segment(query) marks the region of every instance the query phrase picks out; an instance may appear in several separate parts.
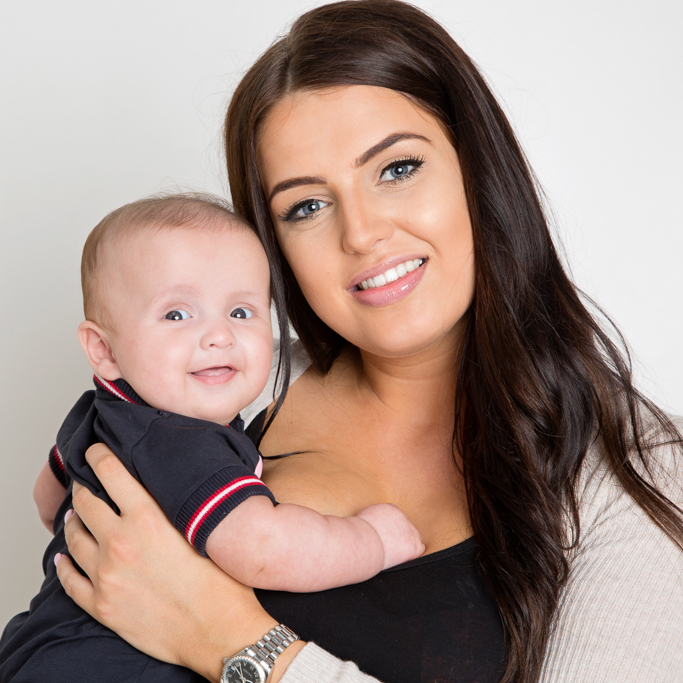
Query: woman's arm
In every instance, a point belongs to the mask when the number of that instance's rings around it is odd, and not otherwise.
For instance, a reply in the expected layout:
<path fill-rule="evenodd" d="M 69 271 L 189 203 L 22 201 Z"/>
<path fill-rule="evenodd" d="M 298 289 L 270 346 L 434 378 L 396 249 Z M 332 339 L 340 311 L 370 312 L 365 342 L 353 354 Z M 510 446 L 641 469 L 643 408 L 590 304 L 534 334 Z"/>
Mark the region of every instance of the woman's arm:
<path fill-rule="evenodd" d="M 70 553 L 88 576 L 80 575 L 68 557 L 60 558 L 57 565 L 59 577 L 69 595 L 86 611 L 140 650 L 159 659 L 187 667 L 213 681 L 219 681 L 222 668 L 222 659 L 255 642 L 277 623 L 263 609 L 251 589 L 240 584 L 221 571 L 213 562 L 198 555 L 168 521 L 156 503 L 138 482 L 133 479 L 109 449 L 99 443 L 88 450 L 87 459 L 105 488 L 121 510 L 120 517 L 83 487 L 75 486 L 73 500 L 77 514 L 70 517 L 65 528 Z M 274 666 L 269 683 L 276 683 L 282 676 L 282 683 L 372 683 L 375 679 L 359 672 L 355 665 L 344 663 L 314 646 L 306 647 L 290 671 L 285 670 L 305 644 L 298 642 L 286 649 Z"/>

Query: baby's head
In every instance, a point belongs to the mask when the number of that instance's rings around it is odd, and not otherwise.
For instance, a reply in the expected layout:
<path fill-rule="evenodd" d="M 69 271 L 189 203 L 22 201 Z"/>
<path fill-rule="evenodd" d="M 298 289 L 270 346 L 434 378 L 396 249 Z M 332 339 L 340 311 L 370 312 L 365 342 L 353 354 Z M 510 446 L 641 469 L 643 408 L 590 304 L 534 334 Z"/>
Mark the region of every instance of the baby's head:
<path fill-rule="evenodd" d="M 255 232 L 220 199 L 205 195 L 187 194 L 154 197 L 131 203 L 109 214 L 90 234 L 84 247 L 81 272 L 86 320 L 79 327 L 79 339 L 95 372 L 108 380 L 125 379 L 145 402 L 159 409 L 225 424 L 262 392 L 271 368 L 272 338 L 270 311 L 270 275 L 266 255 Z"/>

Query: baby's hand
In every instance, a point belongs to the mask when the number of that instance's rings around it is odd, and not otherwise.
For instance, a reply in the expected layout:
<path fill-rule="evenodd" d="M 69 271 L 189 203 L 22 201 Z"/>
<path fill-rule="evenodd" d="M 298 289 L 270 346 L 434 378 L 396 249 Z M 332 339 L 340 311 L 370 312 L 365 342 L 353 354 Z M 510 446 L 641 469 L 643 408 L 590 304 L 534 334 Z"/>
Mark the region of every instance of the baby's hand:
<path fill-rule="evenodd" d="M 383 569 L 402 563 L 420 556 L 425 552 L 425 546 L 422 542 L 420 534 L 407 517 L 398 507 L 392 504 L 385 503 L 373 505 L 359 512 L 356 516 L 367 522 L 375 529 L 381 540 L 384 550 L 384 564 Z"/>

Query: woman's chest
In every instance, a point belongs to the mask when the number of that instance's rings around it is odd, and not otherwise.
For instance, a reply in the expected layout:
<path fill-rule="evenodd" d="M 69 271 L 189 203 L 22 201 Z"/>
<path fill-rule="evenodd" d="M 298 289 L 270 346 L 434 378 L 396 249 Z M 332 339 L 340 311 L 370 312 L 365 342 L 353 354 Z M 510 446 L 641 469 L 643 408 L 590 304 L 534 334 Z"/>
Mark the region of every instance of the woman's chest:
<path fill-rule="evenodd" d="M 277 449 L 266 438 L 262 444 L 263 456 L 293 453 L 286 457 L 265 462 L 263 478 L 278 501 L 304 505 L 325 514 L 341 516 L 354 515 L 364 508 L 377 503 L 392 503 L 403 510 L 420 532 L 430 553 L 456 544 L 471 535 L 465 495 L 460 477 L 452 455 L 427 440 L 410 445 L 387 429 L 387 434 L 365 433 L 365 439 L 360 435 L 346 433 L 354 428 L 347 427 L 336 432 L 313 428 L 301 438 L 278 442 Z"/>

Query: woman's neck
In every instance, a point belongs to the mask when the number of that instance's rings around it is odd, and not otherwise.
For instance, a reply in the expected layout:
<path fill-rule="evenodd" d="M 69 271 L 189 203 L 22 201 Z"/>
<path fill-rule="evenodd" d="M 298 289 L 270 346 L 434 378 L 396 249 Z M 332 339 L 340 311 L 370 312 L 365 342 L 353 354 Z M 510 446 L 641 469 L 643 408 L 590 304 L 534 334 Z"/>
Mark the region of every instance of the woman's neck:
<path fill-rule="evenodd" d="M 404 357 L 383 357 L 352 347 L 347 348 L 339 358 L 341 365 L 354 368 L 353 378 L 358 390 L 365 400 L 376 400 L 395 413 L 414 415 L 423 411 L 433 416 L 439 414 L 448 418 L 448 423 L 452 426 L 453 418 L 455 389 L 457 380 L 460 341 L 449 338 L 419 353 Z"/>

